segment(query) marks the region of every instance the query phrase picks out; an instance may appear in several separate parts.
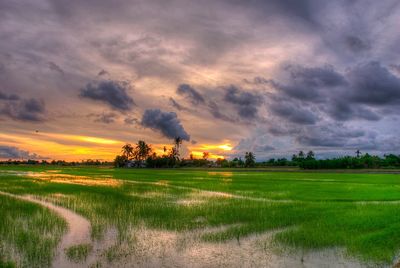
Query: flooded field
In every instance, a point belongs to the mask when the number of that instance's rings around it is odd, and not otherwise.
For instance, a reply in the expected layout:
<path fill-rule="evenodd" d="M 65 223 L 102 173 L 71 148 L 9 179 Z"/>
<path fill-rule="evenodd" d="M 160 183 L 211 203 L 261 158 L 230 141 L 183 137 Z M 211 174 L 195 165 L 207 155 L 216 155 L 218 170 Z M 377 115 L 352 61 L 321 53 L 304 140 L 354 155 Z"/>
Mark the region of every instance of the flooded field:
<path fill-rule="evenodd" d="M 133 169 L 24 167 L 0 167 L 0 267 L 222 267 L 390 267 L 397 264 L 400 247 L 400 179 L 399 174 L 325 173 L 185 170 L 155 170 Z"/>

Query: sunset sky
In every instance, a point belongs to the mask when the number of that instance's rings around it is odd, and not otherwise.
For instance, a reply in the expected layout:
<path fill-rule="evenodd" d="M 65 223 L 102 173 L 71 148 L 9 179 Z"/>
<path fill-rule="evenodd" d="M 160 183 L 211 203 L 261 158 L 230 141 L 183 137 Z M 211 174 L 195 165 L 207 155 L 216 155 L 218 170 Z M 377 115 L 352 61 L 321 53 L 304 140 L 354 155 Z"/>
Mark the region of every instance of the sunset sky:
<path fill-rule="evenodd" d="M 110 1 L 102 0 L 1 0 L 0 5 L 0 159 L 21 158 L 81 160 L 90 159 L 112 160 L 125 142 L 133 143 L 142 138 L 158 151 L 177 135 L 184 139 L 182 154 L 187 156 L 191 152 L 199 156 L 204 151 L 210 152 L 212 157 L 232 157 L 253 150 L 258 160 L 274 157 L 287 157 L 300 150 L 313 150 L 321 157 L 354 153 L 357 149 L 375 154 L 400 153 L 400 1 L 339 0 L 335 1 L 305 0 L 220 0 L 183 1 L 177 0 Z"/>

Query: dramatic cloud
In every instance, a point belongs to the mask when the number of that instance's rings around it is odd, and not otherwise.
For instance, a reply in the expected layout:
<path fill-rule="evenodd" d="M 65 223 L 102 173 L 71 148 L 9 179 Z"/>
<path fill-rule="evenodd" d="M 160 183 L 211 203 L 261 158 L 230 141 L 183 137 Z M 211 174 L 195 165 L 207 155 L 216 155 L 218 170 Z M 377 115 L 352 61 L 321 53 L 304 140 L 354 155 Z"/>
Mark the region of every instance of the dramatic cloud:
<path fill-rule="evenodd" d="M 270 110 L 274 115 L 285 118 L 285 119 L 297 124 L 315 124 L 317 120 L 317 116 L 310 111 L 306 109 L 302 108 L 294 103 L 280 102 L 282 103 L 276 103 L 272 104 L 269 106 Z"/>
<path fill-rule="evenodd" d="M 323 147 L 341 147 L 346 148 L 346 146 L 352 143 L 357 146 L 361 144 L 358 142 L 361 138 L 367 136 L 364 130 L 349 129 L 341 125 L 328 125 L 326 126 L 321 126 L 317 128 L 305 129 L 303 135 L 298 135 L 297 139 L 299 143 L 306 146 Z"/>
<path fill-rule="evenodd" d="M 197 105 L 200 103 L 205 103 L 205 101 L 202 95 L 192 87 L 190 85 L 186 84 L 181 84 L 177 89 L 177 93 L 181 95 L 185 96 L 190 100 L 192 104 Z"/>
<path fill-rule="evenodd" d="M 81 97 L 103 102 L 108 104 L 112 108 L 116 110 L 123 111 L 128 111 L 132 109 L 135 104 L 132 98 L 128 95 L 127 90 L 127 84 L 114 81 L 102 81 L 96 84 L 88 83 L 85 88 L 81 89 L 80 95 Z"/>
<path fill-rule="evenodd" d="M 359 65 L 348 73 L 348 78 L 351 85 L 347 93 L 350 99 L 356 102 L 365 104 L 374 105 L 396 104 L 400 104 L 400 78 L 392 74 L 388 69 L 384 67 L 378 62 L 371 62 L 364 65 Z"/>
<path fill-rule="evenodd" d="M 400 5 L 397 0 L 374 1 L 264 0 L 241 1 L 237 0 L 203 1 L 162 0 L 146 1 L 133 0 L 99 1 L 29 1 L 0 3 L 0 102 L 1 138 L 6 134 L 17 136 L 31 128 L 30 122 L 42 122 L 48 118 L 42 128 L 57 132 L 93 136 L 107 135 L 110 139 L 129 141 L 142 138 L 143 124 L 157 131 L 146 138 L 150 143 L 159 144 L 165 141 L 157 132 L 168 138 L 178 135 L 189 137 L 179 122 L 185 122 L 185 127 L 199 144 L 240 144 L 238 151 L 254 150 L 259 160 L 272 155 L 285 157 L 300 149 L 313 149 L 345 152 L 360 148 L 378 153 L 394 150 L 400 128 L 400 41 L 398 25 L 400 18 Z M 23 148 L 37 152 L 33 145 L 23 144 Z M 116 154 L 110 149 L 100 149 L 99 153 Z M 114 124 L 105 131 L 100 123 Z M 144 110 L 148 120 L 139 120 Z M 10 139 L 0 138 L 0 143 L 7 144 Z M 133 81 L 135 89 L 129 83 L 118 81 Z M 178 114 L 167 113 L 169 108 Z M 87 113 L 97 115 L 88 118 Z"/>
<path fill-rule="evenodd" d="M 148 109 L 143 114 L 141 122 L 142 126 L 153 129 L 153 130 L 158 131 L 166 137 L 172 139 L 178 137 L 182 138 L 184 140 L 189 141 L 191 136 L 186 132 L 177 116 L 175 112 L 164 112 L 159 109 Z"/>
<path fill-rule="evenodd" d="M 342 73 L 337 72 L 331 67 L 305 67 L 298 65 L 294 67 L 291 65 L 283 70 L 284 74 L 289 74 L 289 78 L 284 82 L 270 80 L 258 77 L 254 79 L 254 83 L 270 85 L 277 92 L 269 94 L 270 101 L 268 106 L 271 113 L 279 116 L 295 123 L 306 123 L 313 124 L 318 117 L 324 118 L 328 117 L 338 121 L 348 121 L 356 119 L 361 119 L 369 121 L 377 121 L 381 119 L 383 114 L 391 113 L 398 108 L 392 108 L 400 103 L 400 78 L 395 75 L 388 69 L 384 67 L 378 62 L 371 62 L 355 66 Z M 312 107 L 313 113 L 309 110 Z M 308 107 L 308 109 L 301 108 L 302 107 Z"/>
<path fill-rule="evenodd" d="M 40 122 L 45 120 L 45 112 L 46 114 L 45 104 L 43 100 L 33 98 L 27 99 L 22 99 L 15 95 L 10 95 L 5 103 L 0 102 L 0 115 L 3 115 L 15 120 L 35 122 Z"/>
<path fill-rule="evenodd" d="M 0 145 L 0 159 L 29 159 L 34 160 L 43 159 L 47 159 L 48 158 L 44 157 L 38 155 L 34 153 L 30 153 L 29 151 L 21 150 L 16 147 L 10 146 Z"/>
<path fill-rule="evenodd" d="M 289 75 L 288 84 L 284 84 L 274 81 L 270 81 L 271 85 L 287 94 L 290 97 L 297 98 L 295 99 L 314 101 L 322 97 L 321 95 L 325 94 L 327 88 L 331 88 L 345 85 L 346 83 L 345 78 L 334 70 L 331 66 L 319 67 L 310 68 L 298 65 L 289 65 L 284 69 Z M 328 89 L 332 91 L 334 89 Z"/>
<path fill-rule="evenodd" d="M 342 97 L 338 98 L 333 98 L 330 107 L 327 111 L 330 116 L 339 121 L 347 121 L 355 118 L 366 119 L 364 120 L 375 121 L 381 119 L 381 116 L 376 113 L 370 109 L 352 103 Z"/>
<path fill-rule="evenodd" d="M 258 108 L 262 103 L 262 97 L 259 95 L 254 93 L 243 91 L 236 87 L 232 85 L 226 89 L 225 101 L 226 101 L 235 105 L 238 111 L 238 115 L 244 118 L 249 119 L 253 119 L 257 117 Z"/>
<path fill-rule="evenodd" d="M 213 117 L 219 119 L 229 122 L 234 122 L 237 121 L 227 115 L 221 112 L 220 110 L 221 110 L 217 103 L 213 101 L 209 101 L 209 102 L 207 105 L 209 111 Z"/>

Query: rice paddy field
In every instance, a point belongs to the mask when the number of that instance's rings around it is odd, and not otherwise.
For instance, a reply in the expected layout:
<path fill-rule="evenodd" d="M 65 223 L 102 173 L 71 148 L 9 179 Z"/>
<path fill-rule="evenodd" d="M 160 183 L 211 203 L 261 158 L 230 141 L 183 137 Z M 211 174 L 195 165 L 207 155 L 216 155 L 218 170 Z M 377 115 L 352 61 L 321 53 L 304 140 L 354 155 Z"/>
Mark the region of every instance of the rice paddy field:
<path fill-rule="evenodd" d="M 135 169 L 118 169 L 98 167 L 2 166 L 0 170 L 0 267 L 391 267 L 398 264 L 400 249 L 400 175 L 395 172 L 307 172 L 296 170 L 227 170 L 200 169 L 196 170 L 176 169 L 163 170 Z"/>

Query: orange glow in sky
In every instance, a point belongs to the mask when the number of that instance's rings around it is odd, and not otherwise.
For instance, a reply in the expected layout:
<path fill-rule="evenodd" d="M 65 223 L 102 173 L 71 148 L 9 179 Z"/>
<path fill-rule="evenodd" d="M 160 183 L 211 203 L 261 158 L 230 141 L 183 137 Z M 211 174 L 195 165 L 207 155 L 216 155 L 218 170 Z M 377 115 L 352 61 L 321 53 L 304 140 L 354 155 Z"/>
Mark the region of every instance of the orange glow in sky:
<path fill-rule="evenodd" d="M 115 156 L 121 153 L 121 148 L 125 142 L 118 140 L 101 137 L 43 132 L 39 132 L 32 135 L 32 133 L 11 134 L 0 133 L 0 140 L 8 141 L 4 145 L 13 146 L 30 152 L 34 152 L 38 155 L 48 159 L 64 160 L 71 161 L 78 161 L 87 159 L 114 160 Z M 208 144 L 190 145 L 182 144 L 181 157 L 186 158 L 191 154 L 196 158 L 202 158 L 205 151 L 209 153 L 208 159 L 212 159 L 225 158 L 224 153 L 231 151 L 233 147 L 227 140 L 220 144 Z M 152 144 L 153 151 L 158 155 L 165 154 L 163 149 L 165 145 L 168 151 L 173 145 L 168 143 L 166 144 Z M 130 144 L 134 145 L 135 141 L 131 141 Z"/>
<path fill-rule="evenodd" d="M 199 159 L 203 158 L 203 152 L 201 151 L 192 151 L 191 154 L 192 154 L 194 158 Z M 209 155 L 207 159 L 215 159 L 213 160 L 220 158 L 222 159 L 226 158 L 222 155 L 220 155 L 212 153 L 209 152 Z"/>

